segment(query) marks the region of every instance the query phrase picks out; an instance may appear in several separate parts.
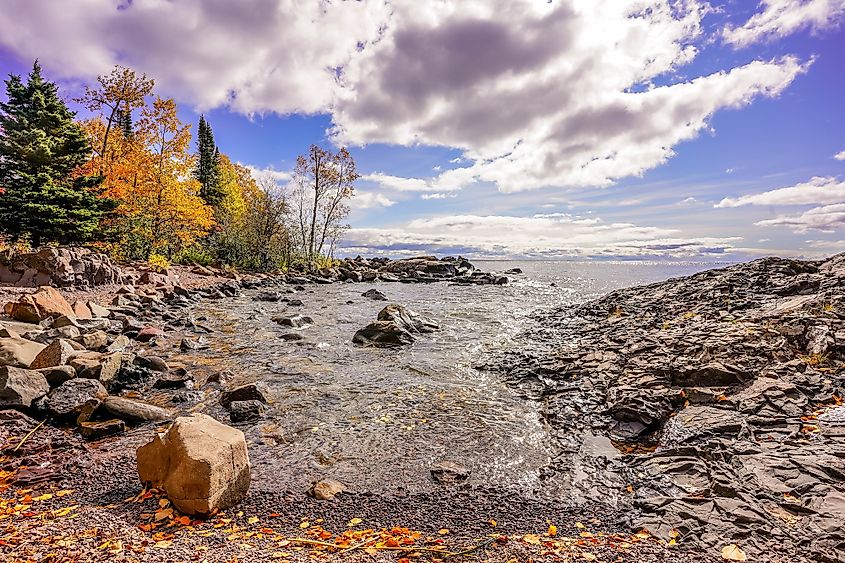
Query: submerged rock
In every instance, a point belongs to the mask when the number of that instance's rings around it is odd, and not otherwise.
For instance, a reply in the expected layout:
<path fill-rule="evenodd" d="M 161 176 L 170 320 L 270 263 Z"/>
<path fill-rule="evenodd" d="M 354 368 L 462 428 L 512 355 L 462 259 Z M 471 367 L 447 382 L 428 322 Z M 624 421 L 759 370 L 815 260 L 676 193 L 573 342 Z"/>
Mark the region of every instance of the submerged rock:
<path fill-rule="evenodd" d="M 387 296 L 380 291 L 373 288 L 362 293 L 362 296 L 376 301 L 386 301 L 388 300 Z"/>
<path fill-rule="evenodd" d="M 416 339 L 416 335 L 436 331 L 439 327 L 437 323 L 419 316 L 414 312 L 401 305 L 391 304 L 383 308 L 379 313 L 376 321 L 357 331 L 353 337 L 353 342 L 360 345 L 376 347 L 397 347 L 412 344 Z"/>
<path fill-rule="evenodd" d="M 245 438 L 242 432 L 222 424 L 203 414 L 195 414 L 189 417 L 179 417 L 163 436 L 156 435 L 151 442 L 139 448 L 137 452 L 137 467 L 141 482 L 164 491 L 173 504 L 180 512 L 191 515 L 208 515 L 217 510 L 222 510 L 237 504 L 246 496 L 250 482 L 250 465 Z"/>

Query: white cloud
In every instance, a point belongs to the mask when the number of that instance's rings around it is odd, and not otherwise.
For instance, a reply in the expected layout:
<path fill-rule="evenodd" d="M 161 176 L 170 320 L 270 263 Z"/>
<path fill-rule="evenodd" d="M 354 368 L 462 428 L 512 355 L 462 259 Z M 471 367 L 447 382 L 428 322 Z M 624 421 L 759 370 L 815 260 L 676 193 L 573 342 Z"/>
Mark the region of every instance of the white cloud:
<path fill-rule="evenodd" d="M 606 186 L 621 178 L 639 175 L 673 157 L 675 146 L 708 130 L 711 116 L 722 109 L 743 107 L 758 97 L 774 97 L 808 67 L 792 57 L 752 62 L 688 80 L 677 79 L 677 71 L 695 59 L 702 36 L 701 19 L 711 10 L 704 0 L 562 0 L 551 4 L 529 0 L 463 0 L 459 2 L 416 2 L 409 0 L 357 2 L 296 2 L 292 0 L 204 1 L 198 0 L 133 2 L 120 9 L 99 0 L 66 2 L 59 11 L 50 2 L 8 0 L 0 14 L 0 44 L 27 58 L 39 57 L 51 72 L 89 79 L 120 61 L 156 77 L 160 91 L 203 108 L 227 106 L 237 112 L 330 113 L 338 142 L 440 145 L 459 149 L 469 166 L 446 172 L 431 180 L 384 178 L 401 190 L 448 192 L 476 182 L 491 182 L 508 192 L 552 186 Z"/>
<path fill-rule="evenodd" d="M 395 204 L 395 201 L 380 193 L 357 190 L 351 201 L 352 206 L 359 209 L 368 209 L 380 207 L 389 207 Z"/>
<path fill-rule="evenodd" d="M 401 227 L 373 229 L 351 229 L 347 234 L 343 245 L 348 251 L 366 249 L 370 252 L 376 251 L 409 252 L 424 250 L 443 252 L 462 252 L 467 254 L 509 256 L 697 256 L 704 254 L 720 254 L 730 249 L 736 238 L 682 237 L 677 230 L 654 227 L 643 227 L 628 223 L 606 223 L 598 219 L 573 217 L 566 214 L 547 214 L 532 217 L 465 215 L 432 217 L 414 220 Z"/>
<path fill-rule="evenodd" d="M 451 198 L 455 198 L 456 194 L 452 193 L 450 194 L 439 192 L 435 193 L 425 193 L 421 194 L 420 198 L 424 200 L 437 200 Z"/>
<path fill-rule="evenodd" d="M 265 180 L 265 179 L 273 182 L 277 184 L 287 184 L 292 177 L 292 173 L 289 171 L 280 170 L 270 167 L 264 168 L 260 168 L 250 165 L 245 165 L 249 170 L 254 178 L 258 181 Z"/>
<path fill-rule="evenodd" d="M 845 150 L 844 150 L 834 155 L 834 158 L 837 160 L 845 160 Z"/>
<path fill-rule="evenodd" d="M 740 27 L 726 26 L 722 32 L 723 40 L 737 48 L 746 47 L 754 43 L 774 40 L 808 28 L 814 31 L 819 31 L 836 25 L 845 13 L 845 0 L 764 0 L 759 4 L 764 8 Z"/>
<path fill-rule="evenodd" d="M 757 194 L 747 195 L 734 198 L 728 197 L 719 202 L 715 207 L 737 207 L 747 205 L 796 205 L 819 204 L 829 204 L 845 202 L 845 181 L 840 181 L 833 177 L 813 177 L 810 181 Z"/>
<path fill-rule="evenodd" d="M 461 189 L 464 182 L 462 175 L 466 169 L 459 168 L 452 170 L 446 172 L 433 179 L 408 178 L 391 175 L 379 172 L 363 175 L 361 176 L 361 180 L 375 183 L 383 188 L 403 192 L 438 192 L 455 191 Z"/>
<path fill-rule="evenodd" d="M 806 233 L 812 231 L 831 233 L 845 227 L 845 203 L 817 207 L 797 215 L 785 215 L 757 222 L 756 226 L 786 226 L 796 233 Z"/>
<path fill-rule="evenodd" d="M 690 196 L 682 200 L 677 204 L 680 205 L 693 205 L 698 203 L 698 200 L 694 197 Z"/>

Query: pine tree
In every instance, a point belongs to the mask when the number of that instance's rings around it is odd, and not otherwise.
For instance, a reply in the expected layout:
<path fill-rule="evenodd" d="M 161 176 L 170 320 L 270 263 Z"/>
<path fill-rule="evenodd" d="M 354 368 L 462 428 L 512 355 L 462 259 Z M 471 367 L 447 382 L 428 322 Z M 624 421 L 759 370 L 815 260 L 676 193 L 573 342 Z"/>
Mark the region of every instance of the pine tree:
<path fill-rule="evenodd" d="M 133 125 L 132 120 L 131 111 L 125 109 L 120 111 L 119 122 L 123 135 L 125 139 L 131 139 L 133 136 Z"/>
<path fill-rule="evenodd" d="M 201 184 L 200 195 L 209 205 L 218 206 L 224 195 L 219 178 L 219 151 L 215 144 L 212 130 L 210 125 L 201 114 L 199 122 L 197 136 L 197 162 L 194 172 L 194 176 Z"/>
<path fill-rule="evenodd" d="M 0 217 L 0 231 L 15 240 L 28 236 L 33 246 L 40 246 L 42 242 L 56 241 L 65 244 L 89 240 L 97 229 L 101 217 L 114 208 L 115 202 L 100 196 L 101 177 L 83 175 L 76 170 L 90 158 L 91 151 L 84 131 L 74 120 L 75 115 L 58 96 L 56 84 L 44 80 L 37 60 L 24 85 L 20 76 L 11 75 L 6 82 L 7 101 L 0 104 Z"/>

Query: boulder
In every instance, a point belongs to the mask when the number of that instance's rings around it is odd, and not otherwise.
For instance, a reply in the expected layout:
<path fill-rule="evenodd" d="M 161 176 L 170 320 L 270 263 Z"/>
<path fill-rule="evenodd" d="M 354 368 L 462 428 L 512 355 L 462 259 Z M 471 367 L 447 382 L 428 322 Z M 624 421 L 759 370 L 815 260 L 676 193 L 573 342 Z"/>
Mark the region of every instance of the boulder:
<path fill-rule="evenodd" d="M 229 405 L 230 415 L 230 420 L 235 423 L 258 419 L 262 417 L 264 413 L 264 403 L 259 400 L 247 400 L 245 401 L 232 401 Z"/>
<path fill-rule="evenodd" d="M 251 383 L 222 391 L 220 397 L 220 404 L 226 408 L 230 408 L 231 403 L 238 401 L 250 401 L 255 400 L 266 404 L 267 402 L 264 392 L 264 388 L 263 384 L 257 383 Z"/>
<path fill-rule="evenodd" d="M 101 401 L 107 397 L 106 389 L 100 382 L 92 379 L 82 379 L 74 378 L 63 383 L 48 393 L 43 406 L 44 410 L 51 416 L 58 419 L 75 418 L 80 414 L 88 401 L 94 399 Z"/>
<path fill-rule="evenodd" d="M 144 326 L 138 333 L 135 339 L 140 342 L 148 342 L 155 338 L 161 338 L 165 336 L 165 332 L 161 329 L 157 327 L 151 326 Z"/>
<path fill-rule="evenodd" d="M 108 345 L 108 336 L 103 330 L 98 330 L 93 332 L 85 334 L 82 334 L 74 339 L 77 342 L 89 350 L 99 351 Z"/>
<path fill-rule="evenodd" d="M 91 310 L 86 303 L 79 301 L 75 301 L 72 306 L 73 313 L 77 318 L 86 319 L 90 319 L 94 317 Z"/>
<path fill-rule="evenodd" d="M 109 396 L 103 402 L 103 407 L 112 415 L 131 424 L 139 424 L 147 422 L 161 422 L 170 420 L 174 417 L 170 411 L 161 407 L 140 401 L 123 397 Z"/>
<path fill-rule="evenodd" d="M 18 286 L 51 285 L 58 287 L 101 285 L 119 283 L 127 276 L 107 255 L 79 247 L 44 247 L 35 252 L 11 255 L 7 253 L 0 258 L 0 281 L 14 284 Z"/>
<path fill-rule="evenodd" d="M 376 301 L 386 301 L 388 300 L 387 296 L 380 291 L 373 288 L 362 293 L 362 296 Z"/>
<path fill-rule="evenodd" d="M 215 511 L 228 508 L 238 503 L 246 496 L 250 482 L 250 466 L 245 437 L 241 431 L 222 424 L 204 414 L 195 414 L 189 417 L 179 417 L 163 436 L 157 434 L 150 443 L 140 447 L 137 452 L 137 466 L 140 479 L 144 484 L 165 491 L 171 502 L 180 512 L 191 515 L 208 515 Z"/>
<path fill-rule="evenodd" d="M 30 365 L 30 369 L 36 369 L 54 367 L 68 364 L 69 360 L 77 351 L 69 342 L 63 339 L 56 339 L 42 350 L 34 359 Z"/>
<path fill-rule="evenodd" d="M 286 326 L 294 328 L 300 328 L 313 323 L 313 319 L 310 316 L 297 315 L 289 317 L 284 317 L 280 316 L 271 318 L 273 321 L 282 326 Z"/>
<path fill-rule="evenodd" d="M 466 468 L 452 461 L 441 461 L 433 466 L 430 470 L 433 479 L 440 484 L 452 484 L 466 481 L 469 477 L 471 472 Z"/>
<path fill-rule="evenodd" d="M 344 485 L 338 481 L 331 479 L 325 479 L 313 483 L 308 492 L 309 495 L 318 500 L 328 501 L 334 499 L 336 495 L 343 493 L 347 489 Z"/>
<path fill-rule="evenodd" d="M 15 319 L 24 322 L 37 323 L 49 318 L 56 318 L 63 315 L 75 316 L 72 308 L 59 291 L 52 287 L 42 286 L 34 293 L 21 296 L 17 303 L 12 303 L 9 314 Z"/>
<path fill-rule="evenodd" d="M 353 342 L 360 345 L 378 347 L 395 347 L 412 344 L 416 339 L 412 334 L 392 321 L 376 321 L 357 331 L 353 337 Z"/>
<path fill-rule="evenodd" d="M 18 336 L 11 336 L 6 338 L 0 338 L 0 365 L 5 365 L 24 368 L 28 368 L 39 354 L 46 346 L 43 344 L 22 338 Z"/>
<path fill-rule="evenodd" d="M 81 436 L 87 440 L 96 440 L 121 433 L 125 432 L 126 426 L 124 421 L 117 419 L 110 419 L 110 420 L 94 422 L 80 422 L 78 425 Z"/>
<path fill-rule="evenodd" d="M 29 408 L 34 400 L 49 392 L 49 386 L 44 376 L 40 372 L 9 366 L 1 366 L 0 371 L 0 406 L 20 408 Z"/>
<path fill-rule="evenodd" d="M 93 318 L 108 318 L 110 315 L 110 310 L 92 301 L 87 302 L 87 306 L 91 312 Z"/>
<path fill-rule="evenodd" d="M 413 311 L 399 304 L 391 304 L 384 307 L 379 313 L 377 317 L 377 321 L 391 321 L 408 332 L 429 333 L 439 329 L 439 326 L 435 322 L 420 316 Z"/>
<path fill-rule="evenodd" d="M 67 381 L 76 377 L 76 371 L 71 365 L 60 365 L 51 367 L 41 368 L 37 370 L 44 375 L 44 376 L 51 388 L 57 387 Z"/>
<path fill-rule="evenodd" d="M 131 346 L 131 340 L 127 336 L 123 335 L 119 335 L 106 347 L 105 352 L 123 352 Z"/>

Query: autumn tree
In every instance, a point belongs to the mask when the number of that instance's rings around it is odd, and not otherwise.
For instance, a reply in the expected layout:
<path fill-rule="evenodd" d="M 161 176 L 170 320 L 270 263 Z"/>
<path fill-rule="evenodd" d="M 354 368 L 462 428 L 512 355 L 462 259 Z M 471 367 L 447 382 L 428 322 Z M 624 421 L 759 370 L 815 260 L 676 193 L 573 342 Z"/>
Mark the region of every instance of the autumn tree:
<path fill-rule="evenodd" d="M 105 121 L 104 130 L 99 144 L 94 147 L 98 154 L 101 166 L 105 166 L 109 158 L 108 151 L 111 131 L 113 127 L 119 127 L 123 132 L 124 136 L 131 131 L 132 111 L 144 107 L 147 96 L 151 95 L 155 83 L 144 74 L 139 76 L 131 69 L 117 65 L 108 75 L 102 75 L 97 78 L 98 88 L 86 87 L 85 94 L 76 101 L 92 112 L 101 114 Z"/>
<path fill-rule="evenodd" d="M 115 207 L 114 201 L 101 196 L 101 177 L 80 172 L 78 168 L 87 161 L 91 151 L 84 131 L 74 120 L 74 114 L 59 97 L 56 85 L 42 78 L 40 66 L 36 60 L 25 84 L 19 76 L 11 75 L 6 82 L 7 101 L 0 104 L 0 230 L 14 240 L 28 235 L 33 246 L 40 246 L 42 242 L 57 241 L 64 244 L 89 240 L 96 230 L 103 215 Z"/>
<path fill-rule="evenodd" d="M 336 154 L 312 144 L 307 154 L 298 157 L 293 180 L 294 223 L 297 230 L 297 239 L 304 260 L 309 266 L 313 266 L 326 249 L 326 242 L 332 249 L 344 230 L 343 220 L 348 216 L 349 209 L 346 203 L 354 194 L 353 183 L 358 177 L 353 159 L 346 149 L 342 149 Z"/>

